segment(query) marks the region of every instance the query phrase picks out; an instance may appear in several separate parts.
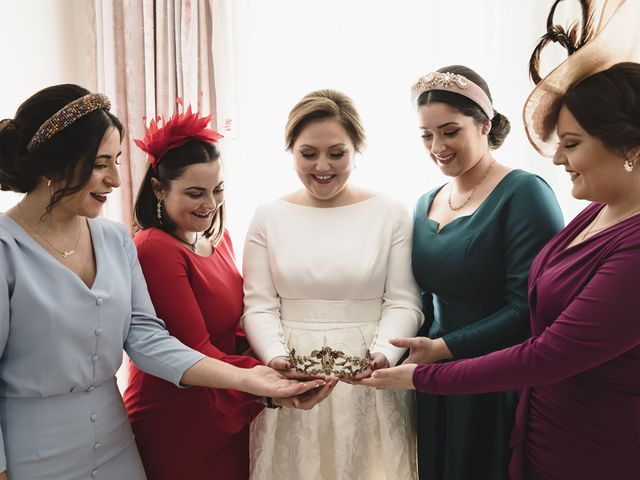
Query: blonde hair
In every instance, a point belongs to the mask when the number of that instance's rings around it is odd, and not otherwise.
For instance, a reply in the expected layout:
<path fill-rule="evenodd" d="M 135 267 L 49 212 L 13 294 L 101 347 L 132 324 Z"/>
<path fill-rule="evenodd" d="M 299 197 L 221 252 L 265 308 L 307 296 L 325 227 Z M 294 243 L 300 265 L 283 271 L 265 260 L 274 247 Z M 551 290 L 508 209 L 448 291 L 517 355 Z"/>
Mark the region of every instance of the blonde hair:
<path fill-rule="evenodd" d="M 352 100 L 347 96 L 339 91 L 328 89 L 324 89 L 311 92 L 303 97 L 290 111 L 285 129 L 285 144 L 287 150 L 291 150 L 301 131 L 310 123 L 314 121 L 328 119 L 336 119 L 341 123 L 349 135 L 357 152 L 361 152 L 365 143 L 365 132 L 359 115 Z"/>

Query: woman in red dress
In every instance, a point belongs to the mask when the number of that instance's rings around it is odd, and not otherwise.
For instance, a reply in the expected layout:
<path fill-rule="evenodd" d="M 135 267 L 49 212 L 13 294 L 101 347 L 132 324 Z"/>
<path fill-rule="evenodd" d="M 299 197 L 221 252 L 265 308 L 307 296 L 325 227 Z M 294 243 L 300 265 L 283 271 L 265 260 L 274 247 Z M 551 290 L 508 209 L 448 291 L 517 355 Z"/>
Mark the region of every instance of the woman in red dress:
<path fill-rule="evenodd" d="M 139 258 L 156 312 L 164 320 L 169 331 L 187 345 L 205 354 L 242 368 L 250 368 L 261 363 L 251 357 L 237 354 L 243 337 L 239 329 L 239 321 L 243 311 L 243 281 L 236 267 L 231 241 L 224 227 L 224 184 L 218 150 L 215 144 L 220 135 L 208 128 L 210 117 L 202 118 L 189 111 L 177 114 L 160 127 L 153 122 L 143 141 L 136 142 L 149 156 L 150 165 L 138 195 L 135 207 L 136 221 L 142 229 L 134 238 Z M 205 479 L 245 480 L 249 472 L 248 443 L 249 422 L 263 409 L 257 397 L 234 390 L 220 390 L 197 387 L 182 389 L 145 373 L 131 363 L 129 382 L 124 398 L 148 480 Z M 274 399 L 274 403 L 307 409 L 327 395 L 335 382 L 331 381 L 309 400 Z"/>

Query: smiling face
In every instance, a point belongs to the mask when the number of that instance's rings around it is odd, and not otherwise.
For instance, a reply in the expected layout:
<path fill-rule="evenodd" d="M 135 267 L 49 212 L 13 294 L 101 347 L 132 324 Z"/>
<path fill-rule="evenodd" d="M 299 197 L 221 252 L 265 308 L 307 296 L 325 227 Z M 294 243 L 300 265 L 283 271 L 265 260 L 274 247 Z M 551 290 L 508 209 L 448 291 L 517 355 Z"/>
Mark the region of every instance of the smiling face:
<path fill-rule="evenodd" d="M 489 151 L 487 137 L 489 122 L 485 125 L 478 125 L 473 118 L 444 103 L 438 102 L 420 106 L 419 111 L 419 119 L 423 142 L 432 159 L 445 175 L 455 177 L 464 174 L 476 165 Z"/>
<path fill-rule="evenodd" d="M 601 140 L 588 134 L 581 126 L 565 105 L 558 114 L 557 130 L 560 142 L 553 160 L 556 165 L 562 165 L 569 174 L 573 184 L 572 194 L 575 198 L 606 203 L 614 201 L 625 191 L 627 183 L 634 180 L 635 175 L 630 175 L 625 172 L 623 166 L 625 157 L 608 149 Z"/>
<path fill-rule="evenodd" d="M 355 147 L 348 133 L 339 121 L 335 119 L 326 119 L 311 122 L 302 129 L 292 148 L 296 172 L 308 194 L 316 200 L 328 202 L 337 198 L 345 191 L 354 166 Z"/>
<path fill-rule="evenodd" d="M 120 177 L 118 166 L 120 162 L 119 157 L 121 153 L 120 146 L 120 132 L 115 128 L 110 128 L 105 133 L 97 151 L 92 173 L 87 183 L 79 192 L 63 197 L 59 204 L 59 208 L 70 211 L 74 214 L 93 218 L 99 216 L 103 206 L 112 190 L 120 186 Z"/>
<path fill-rule="evenodd" d="M 186 167 L 178 178 L 170 181 L 167 189 L 162 190 L 155 178 L 156 195 L 162 199 L 165 212 L 176 226 L 174 233 L 181 238 L 186 239 L 190 238 L 192 234 L 206 231 L 211 225 L 216 211 L 224 203 L 224 185 L 222 167 L 220 160 L 216 160 L 205 163 L 192 164 Z"/>

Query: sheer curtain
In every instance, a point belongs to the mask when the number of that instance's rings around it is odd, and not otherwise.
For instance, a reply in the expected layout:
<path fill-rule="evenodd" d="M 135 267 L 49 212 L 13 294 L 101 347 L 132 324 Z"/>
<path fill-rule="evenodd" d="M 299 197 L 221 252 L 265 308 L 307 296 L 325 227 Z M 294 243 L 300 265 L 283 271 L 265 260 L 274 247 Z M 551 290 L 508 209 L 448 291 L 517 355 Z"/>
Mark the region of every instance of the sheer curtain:
<path fill-rule="evenodd" d="M 552 0 L 521 0 L 514 2 L 499 0 L 453 0 L 441 1 L 407 0 L 392 2 L 385 0 L 283 0 L 268 2 L 260 0 L 214 0 L 216 15 L 214 19 L 214 54 L 218 92 L 218 112 L 221 118 L 231 119 L 231 130 L 223 141 L 230 229 L 238 251 L 256 205 L 299 187 L 289 154 L 284 151 L 283 131 L 288 111 L 305 94 L 314 89 L 333 88 L 343 91 L 354 99 L 362 116 L 368 136 L 368 147 L 358 161 L 354 182 L 389 194 L 404 201 L 410 208 L 422 193 L 446 181 L 426 155 L 419 139 L 416 114 L 409 101 L 409 86 L 421 76 L 445 65 L 463 64 L 475 69 L 489 83 L 496 109 L 511 119 L 512 130 L 505 143 L 494 155 L 505 164 L 540 174 L 554 188 L 563 207 L 566 219 L 573 217 L 584 205 L 571 198 L 565 172 L 552 166 L 550 160 L 538 156 L 526 140 L 521 119 L 521 108 L 532 86 L 528 76 L 528 58 L 545 29 L 546 19 Z M 576 19 L 576 8 L 568 1 L 559 6 L 557 18 Z M 560 62 L 564 54 L 558 49 L 547 54 L 544 59 L 550 66 Z"/>
<path fill-rule="evenodd" d="M 182 97 L 186 105 L 200 106 L 204 113 L 215 113 L 216 104 L 212 49 L 212 25 L 213 13 L 211 0 L 92 0 L 88 5 L 88 55 L 94 61 L 89 70 L 94 74 L 93 82 L 97 90 L 111 97 L 114 111 L 126 126 L 126 136 L 122 145 L 122 186 L 112 194 L 105 210 L 106 216 L 120 220 L 129 227 L 133 225 L 132 210 L 137 190 L 145 171 L 147 157 L 133 144 L 133 139 L 144 136 L 143 116 L 149 119 L 161 114 L 171 115 L 176 109 L 176 97 Z"/>

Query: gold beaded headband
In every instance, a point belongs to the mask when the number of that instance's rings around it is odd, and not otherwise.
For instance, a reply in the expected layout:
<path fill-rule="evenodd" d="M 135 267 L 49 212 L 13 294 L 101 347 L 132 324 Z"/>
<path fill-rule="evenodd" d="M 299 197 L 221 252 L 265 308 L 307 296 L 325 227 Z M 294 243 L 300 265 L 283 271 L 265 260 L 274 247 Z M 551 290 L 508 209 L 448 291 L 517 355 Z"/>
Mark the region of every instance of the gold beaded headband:
<path fill-rule="evenodd" d="M 82 117 L 92 112 L 100 109 L 104 109 L 108 111 L 111 107 L 110 101 L 106 95 L 98 93 L 91 93 L 77 99 L 64 106 L 42 124 L 31 139 L 27 146 L 27 151 L 30 153 L 39 145 L 46 141 Z"/>
<path fill-rule="evenodd" d="M 420 78 L 411 88 L 411 98 L 413 106 L 421 94 L 427 91 L 438 90 L 453 92 L 468 98 L 478 105 L 491 121 L 494 116 L 494 111 L 491 100 L 481 87 L 465 77 L 458 74 L 447 72 L 432 72 Z"/>

